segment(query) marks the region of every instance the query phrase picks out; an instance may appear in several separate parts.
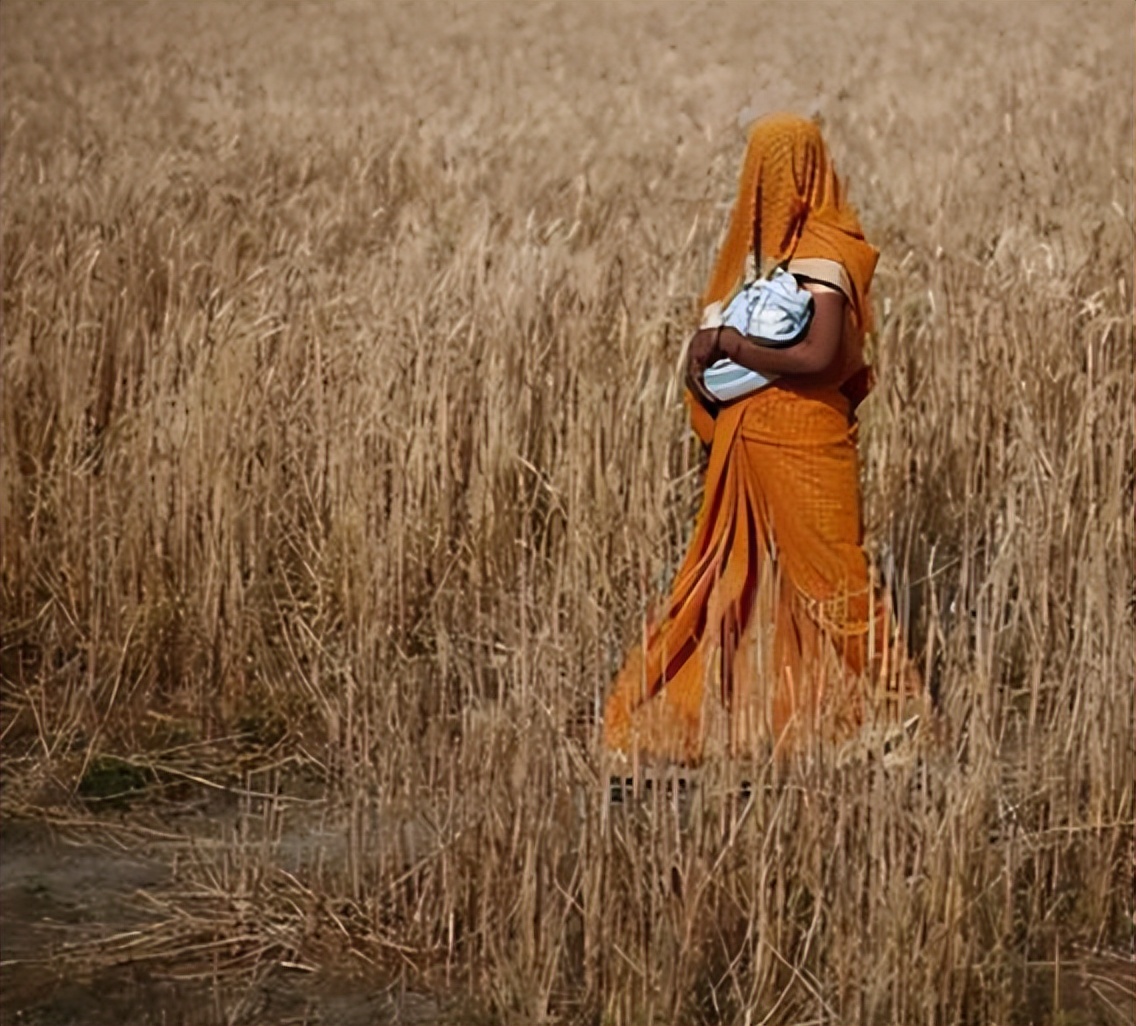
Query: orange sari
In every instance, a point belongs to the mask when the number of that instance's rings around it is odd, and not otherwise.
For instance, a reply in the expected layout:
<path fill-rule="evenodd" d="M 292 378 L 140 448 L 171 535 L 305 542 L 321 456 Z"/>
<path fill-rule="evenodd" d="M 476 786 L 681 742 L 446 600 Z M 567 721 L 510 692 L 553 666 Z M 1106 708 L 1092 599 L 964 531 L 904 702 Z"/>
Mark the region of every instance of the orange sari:
<path fill-rule="evenodd" d="M 626 661 L 605 707 L 604 734 L 608 748 L 693 763 L 714 752 L 742 752 L 762 743 L 784 753 L 805 738 L 844 739 L 857 730 L 881 694 L 892 706 L 919 687 L 912 670 L 891 648 L 891 619 L 873 589 L 863 548 L 854 409 L 868 388 L 862 341 L 870 320 L 867 295 L 878 252 L 865 241 L 854 211 L 846 202 L 815 124 L 783 114 L 758 122 L 751 132 L 731 224 L 703 300 L 710 308 L 727 300 L 740 284 L 749 251 L 762 254 L 762 268 L 792 260 L 838 262 L 848 303 L 841 349 L 830 377 L 804 385 L 785 378 L 722 408 L 715 417 L 688 395 L 694 429 L 711 448 L 702 504 L 691 543 L 661 616 Z"/>

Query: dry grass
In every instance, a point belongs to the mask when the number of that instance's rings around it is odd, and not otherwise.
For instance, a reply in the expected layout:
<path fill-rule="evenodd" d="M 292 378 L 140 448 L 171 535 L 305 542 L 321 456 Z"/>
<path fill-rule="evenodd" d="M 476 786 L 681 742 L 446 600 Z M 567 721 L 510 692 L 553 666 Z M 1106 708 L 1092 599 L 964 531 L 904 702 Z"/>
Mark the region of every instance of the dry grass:
<path fill-rule="evenodd" d="M 7 2 L 1 7 L 3 310 L 0 511 L 5 806 L 34 803 L 46 780 L 75 790 L 94 760 L 113 755 L 250 794 L 225 829 L 193 844 L 149 949 L 131 940 L 128 953 L 212 957 L 211 968 L 314 964 L 346 951 L 377 978 L 460 991 L 495 1022 L 1072 1022 L 1053 962 L 1133 951 L 1133 21 L 1128 3 L 744 7 L 662 4 L 417 5 Z M 786 103 L 816 109 L 882 259 L 876 289 L 880 386 L 863 411 L 862 453 L 871 542 L 894 581 L 951 726 L 951 752 L 887 770 L 878 762 L 709 767 L 696 802 L 609 808 L 594 713 L 645 610 L 680 558 L 698 495 L 699 456 L 675 397 L 672 372 L 723 222 L 741 150 L 738 116 Z M 1125 1015 L 1133 999 L 1106 974 L 1084 971 L 1087 1016 Z M 274 768 L 237 774 L 218 737 L 274 745 Z M 257 796 L 291 789 L 301 769 L 318 781 L 309 803 Z M 729 784 L 745 775 L 754 787 L 746 804 Z"/>

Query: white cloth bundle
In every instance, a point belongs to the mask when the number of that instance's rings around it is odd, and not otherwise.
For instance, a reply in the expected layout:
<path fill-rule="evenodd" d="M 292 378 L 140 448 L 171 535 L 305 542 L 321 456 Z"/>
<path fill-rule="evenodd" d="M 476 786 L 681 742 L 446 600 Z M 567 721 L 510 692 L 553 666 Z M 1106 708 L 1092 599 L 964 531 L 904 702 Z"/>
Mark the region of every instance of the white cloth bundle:
<path fill-rule="evenodd" d="M 778 267 L 769 278 L 752 281 L 740 290 L 718 318 L 717 311 L 708 311 L 709 318 L 718 323 L 707 324 L 705 320 L 703 326 L 723 325 L 734 329 L 750 338 L 757 344 L 775 348 L 791 346 L 805 337 L 812 320 L 813 301 L 809 292 L 799 286 L 795 276 Z M 751 393 L 766 385 L 773 379 L 724 358 L 704 370 L 703 381 L 708 391 L 719 401 L 727 402 Z"/>

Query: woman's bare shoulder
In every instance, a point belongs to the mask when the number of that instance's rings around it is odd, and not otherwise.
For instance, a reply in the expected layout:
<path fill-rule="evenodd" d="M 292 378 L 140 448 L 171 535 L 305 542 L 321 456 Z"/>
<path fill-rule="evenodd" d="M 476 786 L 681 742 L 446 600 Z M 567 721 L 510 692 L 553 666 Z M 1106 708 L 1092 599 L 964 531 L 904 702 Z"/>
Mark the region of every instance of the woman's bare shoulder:
<path fill-rule="evenodd" d="M 813 294 L 820 295 L 829 294 L 838 296 L 844 299 L 845 295 L 843 290 L 828 284 L 807 279 L 803 279 L 800 286 L 805 290 Z"/>
<path fill-rule="evenodd" d="M 803 285 L 820 285 L 842 293 L 846 296 L 851 295 L 851 284 L 847 271 L 840 262 L 826 258 L 810 257 L 806 258 L 795 258 L 789 262 L 787 270 L 801 281 Z"/>

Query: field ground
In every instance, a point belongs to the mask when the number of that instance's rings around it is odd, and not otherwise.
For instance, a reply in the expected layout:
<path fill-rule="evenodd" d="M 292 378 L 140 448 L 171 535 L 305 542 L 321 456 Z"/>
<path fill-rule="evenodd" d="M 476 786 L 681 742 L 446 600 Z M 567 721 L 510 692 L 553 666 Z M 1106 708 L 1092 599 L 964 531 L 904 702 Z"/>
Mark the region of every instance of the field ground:
<path fill-rule="evenodd" d="M 3 321 L 0 396 L 0 1020 L 26 1024 L 542 1023 L 1129 1024 L 1136 1018 L 1133 488 L 1134 17 L 1129 3 L 446 3 L 4 0 L 0 5 L 0 206 Z M 755 756 L 705 767 L 698 803 L 610 806 L 596 720 L 605 690 L 682 554 L 698 499 L 702 454 L 687 430 L 673 375 L 730 204 L 747 119 L 780 106 L 816 114 L 881 258 L 874 287 L 878 387 L 862 409 L 861 456 L 868 545 L 941 706 L 947 742 L 886 765 L 870 735 L 840 761 L 823 748 L 779 766 Z"/>
<path fill-rule="evenodd" d="M 0 862 L 0 927 L 5 963 L 0 1000 L 0 1022 L 35 1026 L 212 1026 L 241 1021 L 266 1026 L 308 1023 L 329 1026 L 375 1026 L 387 1023 L 409 1026 L 449 1026 L 486 1019 L 459 991 L 410 987 L 393 976 L 378 981 L 373 974 L 329 966 L 313 972 L 277 968 L 250 976 L 207 972 L 184 978 L 175 958 L 156 961 L 101 957 L 99 938 L 136 930 L 142 935 L 155 917 L 138 896 L 170 890 L 171 843 L 140 842 L 137 832 L 88 821 L 59 826 L 36 820 L 5 818 L 2 827 L 3 858 Z M 1131 1021 L 1136 1008 L 1131 960 L 1122 954 L 1080 952 L 1064 962 L 1043 961 L 1032 969 L 1024 1018 L 1041 1023 L 1122 1025 Z M 182 824 L 177 848 L 195 832 Z"/>

